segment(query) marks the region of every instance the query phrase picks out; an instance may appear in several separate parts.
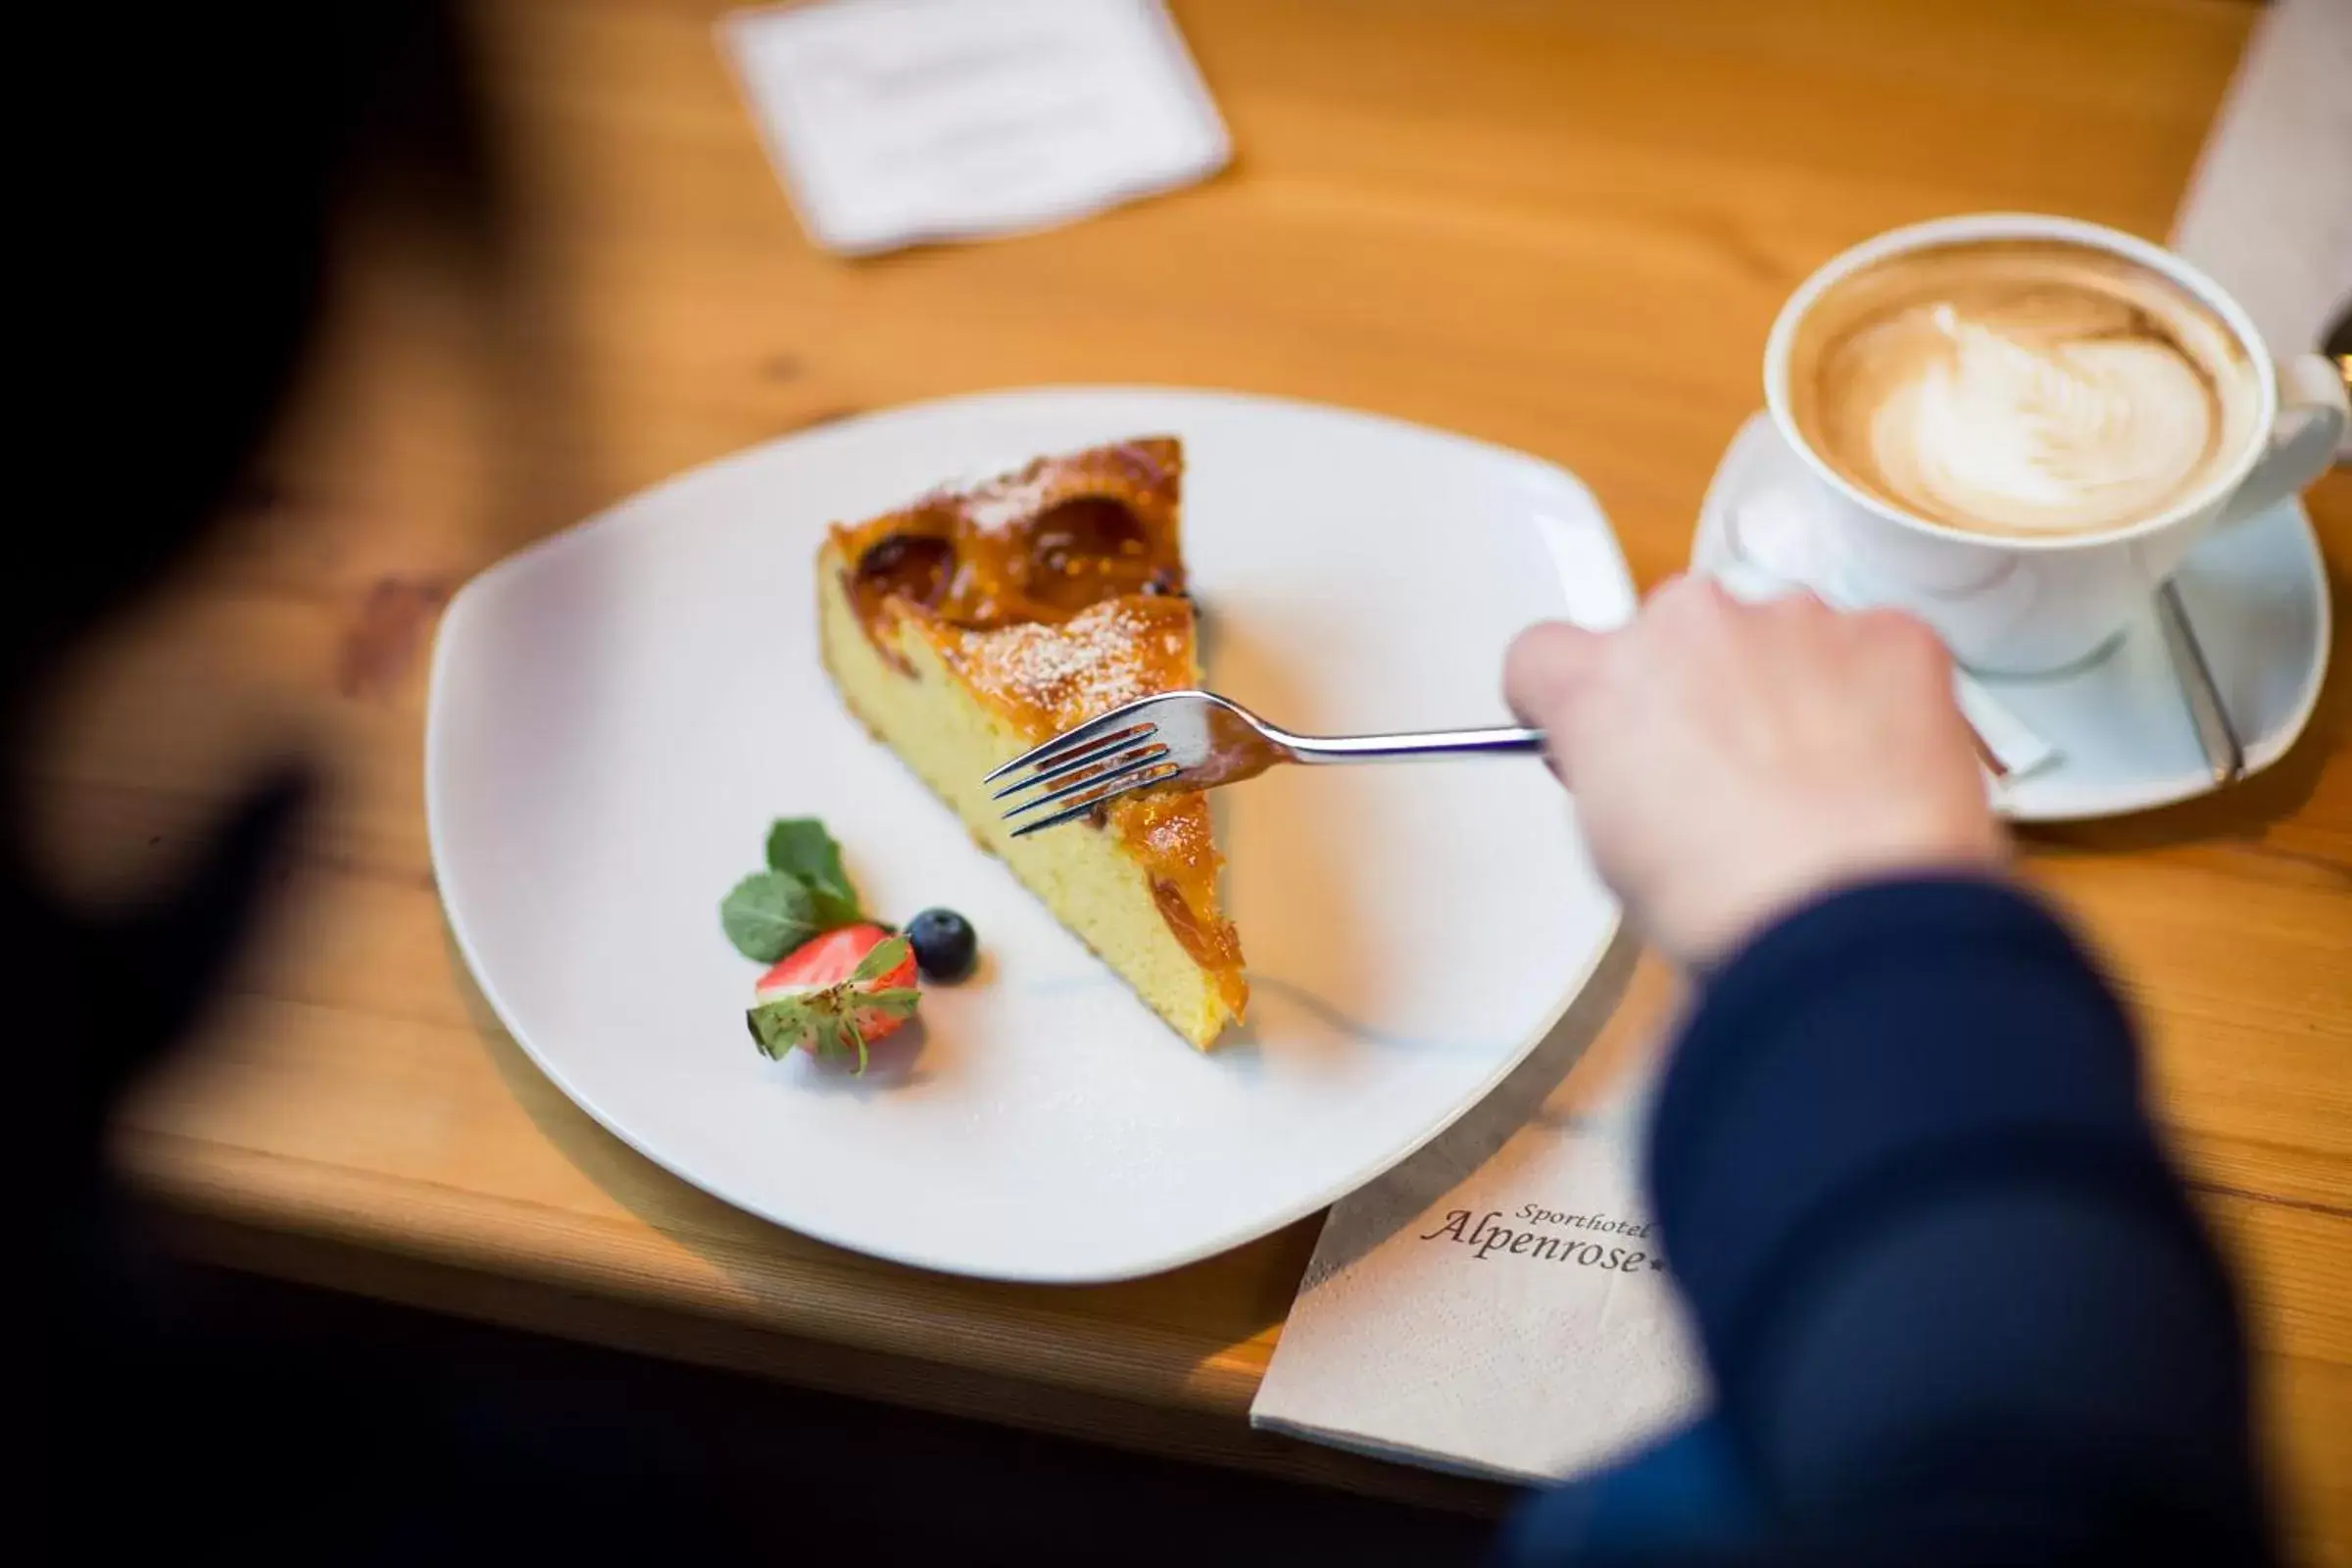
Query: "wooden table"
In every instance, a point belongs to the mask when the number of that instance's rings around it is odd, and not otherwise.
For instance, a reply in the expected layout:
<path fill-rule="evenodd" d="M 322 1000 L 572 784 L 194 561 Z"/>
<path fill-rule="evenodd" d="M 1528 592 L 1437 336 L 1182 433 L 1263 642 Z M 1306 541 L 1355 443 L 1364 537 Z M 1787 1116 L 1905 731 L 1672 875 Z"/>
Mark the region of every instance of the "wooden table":
<path fill-rule="evenodd" d="M 503 0 L 477 13 L 515 240 L 496 266 L 385 208 L 351 235 L 321 354 L 264 484 L 197 569 L 81 671 L 37 764 L 58 875 L 94 893 L 163 870 L 272 747 L 300 742 L 332 760 L 333 798 L 307 829 L 280 906 L 203 1045 L 145 1093 L 122 1127 L 122 1153 L 205 1254 L 263 1271 L 860 1394 L 1416 1495 L 1492 1500 L 1446 1481 L 1250 1436 L 1243 1421 L 1314 1237 L 1311 1221 L 1176 1275 L 1104 1289 L 1028 1291 L 929 1277 L 829 1250 L 739 1215 L 646 1164 L 554 1093 L 487 1014 L 445 936 L 420 818 L 419 721 L 435 609 L 455 584 L 511 549 L 693 463 L 858 411 L 996 384 L 1105 379 L 1235 386 L 1365 407 L 1528 449 L 1577 469 L 1608 509 L 1642 580 L 1680 566 L 1712 462 L 1758 396 L 1758 350 L 1778 300 L 1831 251 L 1884 226 L 1955 210 L 2064 211 L 2161 236 L 2256 10 L 2235 0 L 2003 0 L 1932 7 L 1895 0 L 1181 0 L 1176 9 L 1240 147 L 1234 171 L 1210 185 L 1035 239 L 844 265 L 805 244 L 712 47 L 710 6 L 680 0 Z M 2352 1557 L 2352 698 L 2340 650 L 2314 733 L 2273 772 L 2224 797 L 2149 817 L 2034 836 L 2029 866 L 2113 956 L 2146 1023 L 2164 1116 L 2251 1294 L 2272 1434 L 2308 1555 Z M 2352 558 L 2352 477 L 2315 493 L 2341 615 Z M 1629 1036 L 1658 1025 L 1664 978 L 1645 970 L 1614 1028 Z"/>

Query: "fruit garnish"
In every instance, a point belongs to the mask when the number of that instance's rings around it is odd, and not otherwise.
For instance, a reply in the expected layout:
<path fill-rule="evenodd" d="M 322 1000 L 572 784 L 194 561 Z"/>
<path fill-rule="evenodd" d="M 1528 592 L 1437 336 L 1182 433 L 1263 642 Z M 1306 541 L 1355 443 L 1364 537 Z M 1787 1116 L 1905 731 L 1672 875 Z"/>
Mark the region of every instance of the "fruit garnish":
<path fill-rule="evenodd" d="M 812 818 L 776 819 L 766 840 L 767 868 L 745 877 L 727 895 L 721 904 L 721 927 L 737 950 L 756 961 L 771 964 L 819 934 L 865 920 L 843 864 L 840 850 L 820 821 Z"/>
<path fill-rule="evenodd" d="M 738 951 L 758 961 L 772 962 L 818 935 L 814 901 L 806 886 L 788 873 L 766 870 L 748 875 L 731 890 L 721 904 L 721 926 Z"/>
<path fill-rule="evenodd" d="M 771 870 L 796 877 L 809 890 L 819 930 L 824 931 L 861 920 L 857 894 L 844 869 L 840 848 L 817 818 L 779 819 L 772 824 L 766 843 L 766 860 Z"/>
<path fill-rule="evenodd" d="M 820 1061 L 855 1057 L 858 1074 L 866 1071 L 869 1046 L 900 1028 L 915 1011 L 920 1001 L 916 962 L 908 940 L 868 922 L 839 928 L 808 941 L 775 964 L 760 981 L 747 1018 L 752 1035 L 764 1054 L 779 1060 L 796 1049 L 806 1049 Z"/>
<path fill-rule="evenodd" d="M 977 960 L 977 935 L 969 922 L 956 911 L 936 907 L 923 910 L 908 921 L 906 932 L 923 978 L 950 984 L 963 979 L 971 973 Z"/>

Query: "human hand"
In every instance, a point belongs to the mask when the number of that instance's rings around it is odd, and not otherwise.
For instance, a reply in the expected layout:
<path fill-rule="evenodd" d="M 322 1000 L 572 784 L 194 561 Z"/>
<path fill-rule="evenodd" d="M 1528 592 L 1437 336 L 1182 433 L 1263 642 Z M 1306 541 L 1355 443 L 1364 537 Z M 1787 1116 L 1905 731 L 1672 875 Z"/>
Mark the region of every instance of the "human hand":
<path fill-rule="evenodd" d="M 1838 614 L 1808 594 L 1743 605 L 1704 579 L 1681 578 L 1658 590 L 1626 628 L 1600 634 L 1554 622 L 1531 628 L 1514 642 L 1505 663 L 1505 696 L 1524 720 L 1544 730 L 1553 766 L 1571 789 L 1598 868 L 1651 942 L 1687 968 L 1711 966 L 1776 916 L 1843 883 L 1909 871 L 1990 871 L 2006 862 L 2007 838 L 1989 810 L 1970 733 L 1952 699 L 1948 656 L 1923 623 L 1893 611 Z"/>

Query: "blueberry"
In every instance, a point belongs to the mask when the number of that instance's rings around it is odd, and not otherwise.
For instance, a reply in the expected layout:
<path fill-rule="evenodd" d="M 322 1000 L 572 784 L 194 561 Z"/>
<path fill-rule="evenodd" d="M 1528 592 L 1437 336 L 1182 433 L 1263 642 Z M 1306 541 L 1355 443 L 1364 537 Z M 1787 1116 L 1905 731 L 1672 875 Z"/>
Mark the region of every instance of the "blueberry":
<path fill-rule="evenodd" d="M 948 908 L 931 908 L 914 915 L 905 929 L 922 976 L 933 981 L 952 983 L 965 979 L 974 969 L 977 956 L 977 936 L 967 919 Z"/>

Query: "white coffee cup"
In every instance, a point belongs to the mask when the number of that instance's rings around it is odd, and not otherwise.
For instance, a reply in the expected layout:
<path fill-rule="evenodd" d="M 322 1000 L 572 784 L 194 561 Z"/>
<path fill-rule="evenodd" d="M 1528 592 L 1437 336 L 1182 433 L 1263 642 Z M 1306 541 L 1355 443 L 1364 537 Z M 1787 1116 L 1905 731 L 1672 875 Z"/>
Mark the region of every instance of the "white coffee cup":
<path fill-rule="evenodd" d="M 1764 353 L 1766 398 L 1772 419 L 1817 482 L 1810 509 L 1818 525 L 1830 529 L 1858 580 L 1850 586 L 1872 601 L 1907 609 L 1933 625 L 1963 663 L 1988 673 L 2032 673 L 2066 667 L 2099 653 L 2204 537 L 2300 492 L 2328 466 L 2348 422 L 2345 385 L 2336 368 L 2316 353 L 2276 364 L 2246 312 L 2218 284 L 2179 257 L 2128 234 L 2085 221 L 2034 215 L 1991 214 L 1934 220 L 1889 231 L 1840 254 L 1812 274 L 1783 305 Z M 1861 269 L 1914 251 L 1979 241 L 2062 241 L 2112 252 L 2170 279 L 2213 311 L 2239 340 L 2254 370 L 2260 400 L 2246 448 L 2209 486 L 2162 512 L 2099 532 L 2029 537 L 1970 532 L 1912 514 L 1853 485 L 1810 447 L 1790 412 L 1789 367 L 1799 324 L 1823 294 Z"/>

